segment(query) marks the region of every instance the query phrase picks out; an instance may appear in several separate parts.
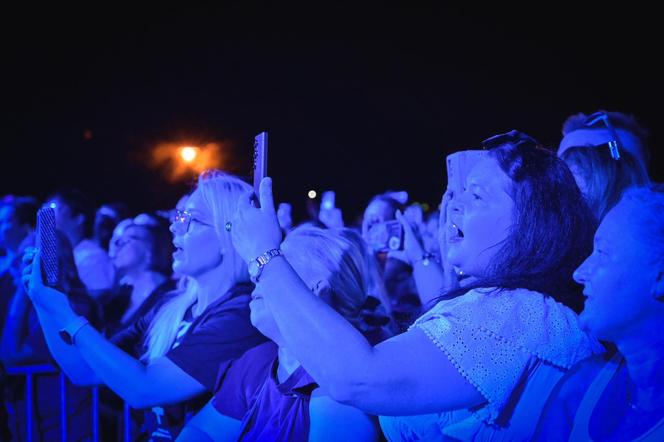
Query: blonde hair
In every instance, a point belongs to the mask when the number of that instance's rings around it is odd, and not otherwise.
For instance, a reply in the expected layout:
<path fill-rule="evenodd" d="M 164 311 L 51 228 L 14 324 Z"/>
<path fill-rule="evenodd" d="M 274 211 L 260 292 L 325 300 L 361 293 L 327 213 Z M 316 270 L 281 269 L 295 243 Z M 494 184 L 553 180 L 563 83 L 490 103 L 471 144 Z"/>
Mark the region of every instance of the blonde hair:
<path fill-rule="evenodd" d="M 199 176 L 197 189 L 201 194 L 203 202 L 209 210 L 223 256 L 222 266 L 216 270 L 224 273 L 235 284 L 248 281 L 249 277 L 246 264 L 236 251 L 232 243 L 230 233 L 225 230 L 225 224 L 232 219 L 236 211 L 238 202 L 241 197 L 251 191 L 251 187 L 246 183 L 238 178 L 220 171 L 213 170 L 204 172 Z M 186 312 L 197 299 L 198 289 L 198 283 L 193 278 L 187 278 L 187 282 L 183 289 L 175 290 L 176 295 L 162 306 L 157 312 L 149 327 L 145 337 L 145 351 L 141 358 L 142 362 L 149 363 L 162 356 L 170 350 L 174 343 L 181 323 Z M 208 306 L 198 306 L 203 310 Z"/>
<path fill-rule="evenodd" d="M 325 280 L 329 285 L 333 293 L 330 299 L 325 299 L 329 304 L 357 328 L 362 330 L 364 326 L 361 315 L 363 306 L 367 297 L 367 250 L 360 235 L 349 229 L 323 229 L 311 226 L 300 226 L 289 233 L 282 245 L 283 252 L 289 262 L 298 272 L 303 279 L 314 279 Z"/>

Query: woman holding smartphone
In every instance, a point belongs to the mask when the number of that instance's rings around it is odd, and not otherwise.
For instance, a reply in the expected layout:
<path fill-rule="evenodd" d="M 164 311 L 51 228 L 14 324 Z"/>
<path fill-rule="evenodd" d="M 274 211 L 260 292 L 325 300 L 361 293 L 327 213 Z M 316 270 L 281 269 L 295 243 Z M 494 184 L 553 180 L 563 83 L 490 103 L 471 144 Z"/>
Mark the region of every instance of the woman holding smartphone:
<path fill-rule="evenodd" d="M 251 192 L 250 186 L 234 176 L 212 171 L 200 175 L 198 186 L 171 225 L 175 250 L 173 257 L 173 270 L 187 278 L 186 288 L 172 293 L 162 302 L 128 328 L 108 340 L 70 307 L 64 294 L 43 284 L 39 267 L 39 255 L 31 254 L 25 258 L 27 264 L 23 278 L 40 320 L 50 351 L 72 382 L 81 385 L 105 384 L 133 407 L 148 409 L 143 437 L 174 438 L 183 423 L 186 412 L 197 410 L 213 391 L 217 369 L 220 363 L 237 357 L 266 339 L 250 324 L 248 306 L 253 285 L 249 282 L 246 264 L 235 251 L 229 233 L 224 227 L 234 214 L 240 197 Z"/>
<path fill-rule="evenodd" d="M 524 440 L 530 438 L 552 385 L 574 364 L 598 350 L 597 342 L 581 330 L 573 308 L 579 305 L 582 296 L 570 277 L 590 248 L 594 222 L 569 170 L 553 153 L 536 145 L 531 138 L 512 131 L 485 141 L 490 154 L 471 168 L 463 194 L 454 196 L 448 228 L 454 230 L 448 237 L 448 260 L 476 279 L 471 285 L 449 294 L 415 322 L 409 330 L 374 347 L 327 304 L 314 295 L 283 256 L 274 257 L 262 266 L 257 284 L 287 346 L 316 381 L 335 400 L 381 416 L 382 429 L 390 439 L 440 439 L 446 436 L 463 440 L 497 438 Z M 272 199 L 270 179 L 262 181 L 260 209 L 253 207 L 248 199 L 241 200 L 232 231 L 235 248 L 248 263 L 280 245 L 281 239 Z"/>

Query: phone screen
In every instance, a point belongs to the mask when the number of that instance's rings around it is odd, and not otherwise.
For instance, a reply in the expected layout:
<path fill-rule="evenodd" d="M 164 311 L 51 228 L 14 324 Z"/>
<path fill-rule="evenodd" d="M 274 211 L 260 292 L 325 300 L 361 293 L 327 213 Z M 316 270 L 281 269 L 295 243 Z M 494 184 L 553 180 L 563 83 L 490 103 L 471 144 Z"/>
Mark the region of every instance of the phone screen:
<path fill-rule="evenodd" d="M 329 210 L 335 208 L 335 192 L 333 191 L 326 191 L 322 193 L 321 202 L 321 208 Z"/>

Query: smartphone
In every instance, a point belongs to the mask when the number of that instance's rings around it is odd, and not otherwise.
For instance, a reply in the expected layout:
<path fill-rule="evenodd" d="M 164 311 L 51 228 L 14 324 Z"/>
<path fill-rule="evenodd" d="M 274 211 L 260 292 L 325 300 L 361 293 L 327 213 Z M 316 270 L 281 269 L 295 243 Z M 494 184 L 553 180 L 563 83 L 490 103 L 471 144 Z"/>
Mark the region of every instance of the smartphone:
<path fill-rule="evenodd" d="M 37 216 L 36 243 L 40 251 L 42 276 L 45 284 L 52 287 L 56 286 L 59 281 L 59 273 L 57 242 L 55 216 L 55 209 L 47 205 L 39 209 Z"/>
<path fill-rule="evenodd" d="M 267 176 L 267 165 L 268 143 L 268 136 L 267 132 L 261 132 L 254 138 L 253 165 L 253 172 L 254 202 L 258 208 L 259 204 L 259 197 L 260 183 L 263 178 Z"/>
<path fill-rule="evenodd" d="M 366 241 L 373 248 L 374 252 L 386 252 L 399 250 L 403 250 L 403 229 L 400 222 L 396 220 L 393 220 L 375 224 L 368 229 Z"/>
<path fill-rule="evenodd" d="M 326 191 L 322 193 L 321 202 L 321 208 L 323 209 L 330 210 L 335 208 L 335 192 L 333 191 Z"/>
<path fill-rule="evenodd" d="M 447 156 L 446 160 L 447 170 L 448 185 L 447 189 L 456 194 L 461 193 L 465 187 L 466 178 L 469 172 L 476 163 L 482 158 L 486 157 L 488 151 L 480 150 L 467 150 L 455 152 Z"/>

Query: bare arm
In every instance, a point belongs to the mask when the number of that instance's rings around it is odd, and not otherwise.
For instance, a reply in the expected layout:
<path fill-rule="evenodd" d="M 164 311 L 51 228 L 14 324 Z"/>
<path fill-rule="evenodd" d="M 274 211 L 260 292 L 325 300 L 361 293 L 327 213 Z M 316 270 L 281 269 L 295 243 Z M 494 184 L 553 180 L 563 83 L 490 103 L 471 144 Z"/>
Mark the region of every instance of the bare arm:
<path fill-rule="evenodd" d="M 370 416 L 358 409 L 335 401 L 329 396 L 316 389 L 312 395 L 309 406 L 310 423 L 309 434 L 309 440 L 313 442 L 328 441 L 377 441 L 379 432 L 376 420 L 372 420 Z"/>
<path fill-rule="evenodd" d="M 441 350 L 420 330 L 414 329 L 374 347 L 340 315 L 311 292 L 294 271 L 284 257 L 278 257 L 269 262 L 262 273 L 258 285 L 288 347 L 317 382 L 328 391 L 333 399 L 356 407 L 373 414 L 395 415 L 418 414 L 471 407 L 485 402 L 484 398 L 456 369 Z M 233 223 L 233 240 L 237 250 L 247 261 L 278 245 L 281 238 L 271 195 L 271 182 L 267 178 L 261 185 L 261 209 L 252 207 L 248 197 L 241 201 L 237 217 Z"/>
<path fill-rule="evenodd" d="M 39 256 L 35 255 L 35 260 L 27 265 L 23 276 L 29 283 L 30 288 L 29 293 L 37 309 L 49 347 L 58 362 L 75 383 L 86 384 L 104 383 L 126 401 L 134 408 L 142 408 L 157 405 L 164 405 L 188 399 L 204 392 L 206 388 L 167 358 L 163 357 L 146 366 L 113 344 L 90 325 L 85 326 L 76 334 L 75 345 L 70 346 L 61 341 L 58 330 L 72 323 L 78 316 L 72 309 L 63 293 L 43 285 L 39 268 Z"/>

